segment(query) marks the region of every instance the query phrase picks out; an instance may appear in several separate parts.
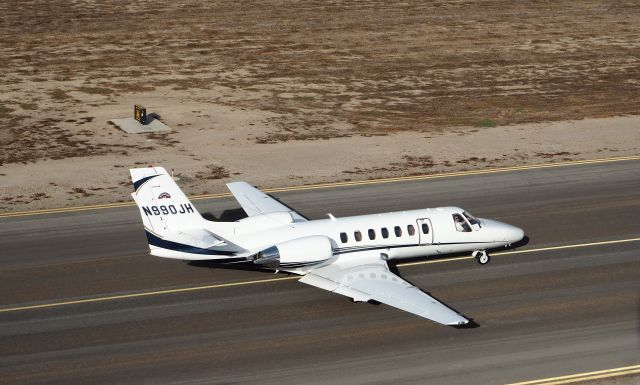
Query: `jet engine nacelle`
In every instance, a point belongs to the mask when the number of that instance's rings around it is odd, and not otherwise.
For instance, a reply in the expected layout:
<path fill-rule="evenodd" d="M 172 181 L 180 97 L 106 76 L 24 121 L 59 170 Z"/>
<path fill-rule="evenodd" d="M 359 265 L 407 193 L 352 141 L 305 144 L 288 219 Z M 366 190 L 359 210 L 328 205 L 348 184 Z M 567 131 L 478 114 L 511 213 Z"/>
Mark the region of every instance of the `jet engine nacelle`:
<path fill-rule="evenodd" d="M 256 265 L 268 268 L 296 268 L 314 264 L 327 260 L 333 255 L 333 250 L 331 240 L 325 236 L 308 236 L 280 243 L 265 249 L 254 255 L 253 260 Z"/>

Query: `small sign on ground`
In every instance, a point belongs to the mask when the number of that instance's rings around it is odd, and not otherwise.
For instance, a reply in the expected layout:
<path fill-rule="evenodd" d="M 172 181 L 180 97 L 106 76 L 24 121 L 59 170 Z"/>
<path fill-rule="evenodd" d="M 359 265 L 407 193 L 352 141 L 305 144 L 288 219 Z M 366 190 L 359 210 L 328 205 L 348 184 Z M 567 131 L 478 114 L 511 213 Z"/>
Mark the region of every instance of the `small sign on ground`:
<path fill-rule="evenodd" d="M 153 113 L 146 115 L 146 108 L 139 105 L 136 105 L 134 109 L 134 117 L 109 120 L 113 123 L 126 132 L 134 134 L 139 133 L 143 133 L 166 132 L 171 131 L 171 128 L 167 126 L 158 119 L 158 115 Z"/>

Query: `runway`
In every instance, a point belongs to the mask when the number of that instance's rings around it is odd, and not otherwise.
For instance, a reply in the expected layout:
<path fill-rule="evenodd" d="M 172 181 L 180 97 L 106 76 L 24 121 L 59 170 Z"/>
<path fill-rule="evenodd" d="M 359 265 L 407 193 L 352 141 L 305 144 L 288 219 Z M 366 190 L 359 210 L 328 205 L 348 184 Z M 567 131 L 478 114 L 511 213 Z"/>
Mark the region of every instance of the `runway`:
<path fill-rule="evenodd" d="M 523 228 L 531 241 L 520 250 L 571 246 L 564 248 L 498 255 L 485 267 L 468 260 L 398 266 L 402 276 L 481 325 L 475 329 L 456 329 L 445 327 L 383 305 L 355 304 L 343 297 L 304 285 L 281 274 L 202 267 L 150 257 L 136 207 L 0 218 L 0 382 L 10 384 L 43 383 L 83 384 L 90 383 L 174 384 L 281 383 L 366 383 L 501 384 L 640 364 L 640 241 L 632 240 L 640 236 L 640 160 L 409 181 L 275 193 L 277 197 L 310 218 L 351 215 L 449 205 L 461 206 L 477 216 L 500 220 Z M 231 197 L 193 202 L 211 217 L 237 218 L 240 212 Z M 3 311 L 18 307 L 115 297 L 121 298 L 34 309 Z M 572 247 L 578 245 L 621 240 L 625 242 Z M 165 293 L 123 298 L 132 294 L 159 292 Z M 175 289 L 213 287 L 176 293 Z"/>

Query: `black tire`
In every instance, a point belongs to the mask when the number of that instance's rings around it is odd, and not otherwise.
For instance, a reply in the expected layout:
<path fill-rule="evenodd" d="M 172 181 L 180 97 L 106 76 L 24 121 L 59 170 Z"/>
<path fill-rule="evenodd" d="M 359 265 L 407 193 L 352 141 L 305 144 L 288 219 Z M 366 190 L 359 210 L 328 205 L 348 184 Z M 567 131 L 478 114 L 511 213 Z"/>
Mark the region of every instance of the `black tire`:
<path fill-rule="evenodd" d="M 489 254 L 485 252 L 486 253 L 481 253 L 477 256 L 477 260 L 479 264 L 484 265 L 488 264 L 490 262 L 490 258 Z"/>

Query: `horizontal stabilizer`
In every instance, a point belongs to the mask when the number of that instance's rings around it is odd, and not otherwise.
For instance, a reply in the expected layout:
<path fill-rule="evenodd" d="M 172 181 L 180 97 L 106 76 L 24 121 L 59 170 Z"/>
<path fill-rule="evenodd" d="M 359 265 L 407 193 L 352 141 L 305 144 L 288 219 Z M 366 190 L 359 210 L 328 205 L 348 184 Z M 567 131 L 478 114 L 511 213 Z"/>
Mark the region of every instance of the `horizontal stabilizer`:
<path fill-rule="evenodd" d="M 306 218 L 274 198 L 264 193 L 246 182 L 233 182 L 226 185 L 249 217 L 263 214 L 267 214 L 279 212 L 289 212 L 295 222 L 306 221 Z"/>

